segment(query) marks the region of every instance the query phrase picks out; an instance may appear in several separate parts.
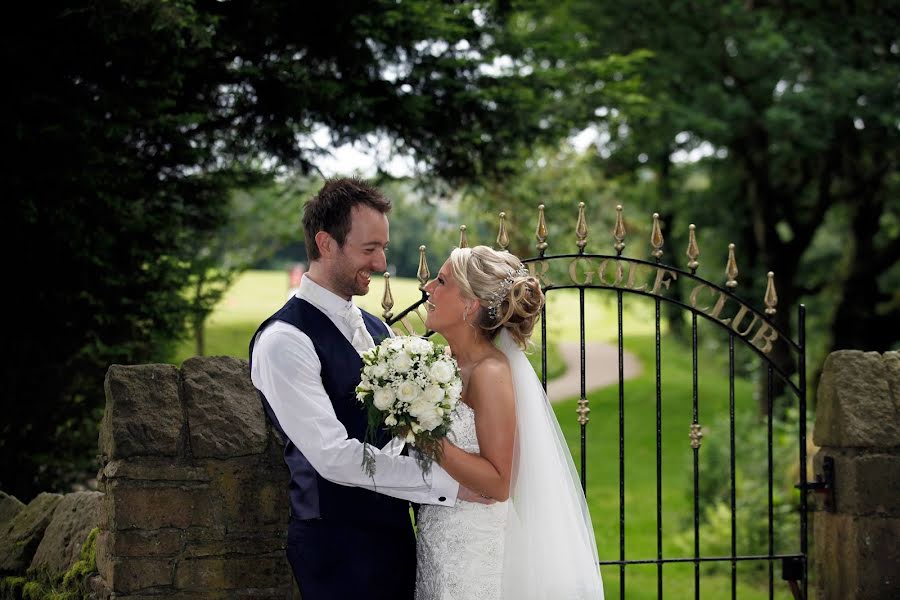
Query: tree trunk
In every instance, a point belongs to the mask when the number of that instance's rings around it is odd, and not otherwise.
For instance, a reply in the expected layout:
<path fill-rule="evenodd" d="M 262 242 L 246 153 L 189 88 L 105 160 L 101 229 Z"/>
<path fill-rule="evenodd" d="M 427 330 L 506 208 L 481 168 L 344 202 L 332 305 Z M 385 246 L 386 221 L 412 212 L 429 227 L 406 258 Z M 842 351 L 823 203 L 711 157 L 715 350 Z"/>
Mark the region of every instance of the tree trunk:
<path fill-rule="evenodd" d="M 879 289 L 878 280 L 880 275 L 895 264 L 898 244 L 882 249 L 875 248 L 875 238 L 885 206 L 883 201 L 870 199 L 855 203 L 855 210 L 850 223 L 852 237 L 851 258 L 832 324 L 832 335 L 831 350 L 851 349 L 867 351 L 889 351 L 900 335 L 900 330 L 897 325 L 900 320 L 900 306 L 890 306 L 891 296 Z"/>

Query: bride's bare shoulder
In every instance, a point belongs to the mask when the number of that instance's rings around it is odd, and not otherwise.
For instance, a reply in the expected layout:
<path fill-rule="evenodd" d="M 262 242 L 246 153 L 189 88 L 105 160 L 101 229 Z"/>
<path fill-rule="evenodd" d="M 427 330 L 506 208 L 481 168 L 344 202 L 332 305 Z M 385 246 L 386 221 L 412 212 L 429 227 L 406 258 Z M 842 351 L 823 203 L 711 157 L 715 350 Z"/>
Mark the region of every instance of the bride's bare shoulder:
<path fill-rule="evenodd" d="M 502 353 L 483 358 L 474 368 L 471 373 L 469 383 L 469 390 L 472 396 L 471 400 L 474 408 L 482 401 L 486 399 L 493 401 L 513 393 L 513 389 L 510 366 L 508 361 Z"/>

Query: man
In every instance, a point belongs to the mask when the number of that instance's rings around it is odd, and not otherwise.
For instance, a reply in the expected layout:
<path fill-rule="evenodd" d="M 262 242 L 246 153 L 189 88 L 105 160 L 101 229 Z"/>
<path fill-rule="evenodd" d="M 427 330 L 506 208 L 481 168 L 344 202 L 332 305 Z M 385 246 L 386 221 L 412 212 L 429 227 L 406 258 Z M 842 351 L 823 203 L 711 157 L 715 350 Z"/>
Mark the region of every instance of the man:
<path fill-rule="evenodd" d="M 295 296 L 261 325 L 250 344 L 251 378 L 262 397 L 267 413 L 285 440 L 284 456 L 292 475 L 289 488 L 291 510 L 287 554 L 304 600 L 413 598 L 415 580 L 415 542 L 407 502 L 453 506 L 457 498 L 477 501 L 477 495 L 460 486 L 436 464 L 425 476 L 412 457 L 401 455 L 402 444 L 383 435 L 377 442 L 375 481 L 361 469 L 367 418 L 355 398 L 362 362 L 359 354 L 391 335 L 385 323 L 354 306 L 351 297 L 368 293 L 372 274 L 386 270 L 385 250 L 389 241 L 388 213 L 392 205 L 379 191 L 357 179 L 329 180 L 304 208 L 303 226 L 310 265 Z"/>

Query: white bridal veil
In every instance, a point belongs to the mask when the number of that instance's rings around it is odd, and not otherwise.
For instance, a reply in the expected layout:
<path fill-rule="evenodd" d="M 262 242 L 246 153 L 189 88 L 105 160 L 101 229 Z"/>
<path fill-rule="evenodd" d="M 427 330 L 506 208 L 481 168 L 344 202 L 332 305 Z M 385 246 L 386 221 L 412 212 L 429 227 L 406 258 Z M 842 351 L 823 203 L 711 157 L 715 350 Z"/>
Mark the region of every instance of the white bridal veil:
<path fill-rule="evenodd" d="M 598 556 L 590 516 L 573 461 L 558 423 L 538 378 L 523 352 L 504 328 L 498 336 L 497 347 L 508 357 L 515 389 L 517 428 L 514 452 L 509 512 L 505 541 L 502 593 L 503 600 L 545 600 L 603 599 L 602 583 L 598 566 Z"/>

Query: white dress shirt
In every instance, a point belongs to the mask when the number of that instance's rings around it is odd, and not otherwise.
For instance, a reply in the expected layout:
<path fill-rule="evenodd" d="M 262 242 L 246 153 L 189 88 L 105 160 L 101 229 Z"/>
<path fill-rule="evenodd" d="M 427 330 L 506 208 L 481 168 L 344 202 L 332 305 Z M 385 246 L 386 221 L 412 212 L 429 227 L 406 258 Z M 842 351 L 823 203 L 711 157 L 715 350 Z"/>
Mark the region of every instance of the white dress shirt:
<path fill-rule="evenodd" d="M 253 383 L 264 395 L 285 433 L 322 477 L 337 484 L 365 488 L 394 497 L 419 503 L 454 506 L 459 486 L 436 462 L 432 466 L 430 474 L 424 476 L 414 458 L 400 455 L 404 444 L 396 438 L 381 449 L 374 448 L 376 471 L 374 480 L 365 473 L 362 466 L 363 443 L 349 437 L 343 424 L 338 420 L 321 380 L 321 364 L 309 337 L 297 328 L 281 321 L 274 321 L 259 334 L 253 351 L 251 377 Z M 352 304 L 317 284 L 306 274 L 295 296 L 308 302 L 324 313 L 350 342 L 353 337 L 353 329 L 344 316 Z"/>

